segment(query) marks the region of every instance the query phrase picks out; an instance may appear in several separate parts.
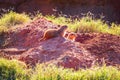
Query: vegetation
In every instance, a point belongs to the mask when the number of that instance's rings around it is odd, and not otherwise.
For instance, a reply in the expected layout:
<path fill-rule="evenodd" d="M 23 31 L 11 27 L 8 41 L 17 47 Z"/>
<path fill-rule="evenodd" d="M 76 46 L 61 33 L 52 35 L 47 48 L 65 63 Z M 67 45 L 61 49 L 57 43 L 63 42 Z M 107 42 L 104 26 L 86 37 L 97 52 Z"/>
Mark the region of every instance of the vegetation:
<path fill-rule="evenodd" d="M 27 74 L 29 70 L 28 71 L 25 67 L 25 63 L 24 65 L 23 63 L 16 60 L 8 60 L 1 58 L 0 59 L 0 80 L 28 80 L 29 79 L 29 75 Z"/>
<path fill-rule="evenodd" d="M 111 33 L 115 35 L 120 35 L 120 25 L 116 25 L 115 23 L 112 23 L 110 30 L 109 29 L 108 33 Z"/>
<path fill-rule="evenodd" d="M 32 78 L 31 76 L 31 80 L 119 80 L 120 78 L 120 71 L 116 70 L 118 69 L 110 66 L 108 67 L 105 66 L 101 67 L 95 67 L 90 69 L 86 69 L 85 71 L 85 69 L 81 69 L 77 71 L 75 71 L 71 69 L 65 69 L 61 67 L 59 67 L 59 68 L 53 65 L 50 65 L 46 67 L 45 65 L 37 65 L 36 69 L 35 67 L 35 73 L 34 71 Z"/>
<path fill-rule="evenodd" d="M 7 13 L 2 15 L 2 17 L 0 19 L 0 32 L 2 32 L 6 31 L 10 28 L 16 25 L 26 23 L 30 21 L 31 20 L 29 16 L 23 13 L 23 14 L 16 13 L 16 12 L 11 11 Z"/>
<path fill-rule="evenodd" d="M 51 16 L 45 16 L 46 19 L 47 17 L 47 19 L 52 21 L 53 23 L 62 25 L 65 24 L 63 25 L 68 25 L 70 30 L 74 32 L 81 33 L 88 33 L 95 32 L 108 33 L 116 35 L 120 35 L 120 25 L 118 24 L 112 23 L 111 26 L 110 26 L 102 20 L 100 19 L 95 19 L 90 16 L 82 17 L 84 18 L 72 20 L 71 18 L 66 18 L 63 16 L 56 17 L 53 15 Z"/>
<path fill-rule="evenodd" d="M 0 26 L 0 34 L 4 33 L 2 32 L 7 32 L 8 30 L 8 28 L 4 26 Z"/>
<path fill-rule="evenodd" d="M 46 66 L 45 64 L 36 64 L 38 65 L 34 68 L 36 69 L 26 69 L 25 65 L 23 63 L 16 60 L 8 60 L 1 58 L 0 59 L 0 80 L 119 80 L 120 78 L 120 71 L 115 67 L 110 66 L 108 67 L 105 66 L 101 67 L 93 67 L 89 69 L 81 69 L 77 71 L 75 71 L 72 69 L 65 69 L 62 67 L 58 67 L 54 65 L 50 65 Z"/>
<path fill-rule="evenodd" d="M 37 17 L 37 18 L 39 17 L 43 17 L 47 19 L 52 21 L 53 23 L 61 25 L 67 25 L 69 26 L 69 30 L 75 32 L 80 33 L 78 32 L 83 33 L 97 32 L 108 33 L 116 35 L 120 35 L 120 25 L 118 24 L 112 23 L 110 27 L 108 24 L 107 24 L 101 19 L 94 19 L 93 16 L 87 15 L 84 17 L 80 19 L 81 18 L 77 18 L 73 20 L 72 18 L 67 18 L 63 15 L 58 15 L 60 16 L 56 17 L 53 15 L 48 15 L 44 16 L 39 13 L 37 13 L 33 20 Z M 32 20 L 27 14 L 20 14 L 12 11 L 8 12 L 10 13 L 4 14 L 3 15 L 0 19 L 0 32 L 5 31 L 9 30 L 7 29 L 18 24 L 22 24 L 28 22 Z"/>
<path fill-rule="evenodd" d="M 106 67 L 108 66 L 97 67 L 93 67 L 89 69 L 81 69 L 77 71 L 75 71 L 72 69 L 65 69 L 62 67 L 58 67 L 54 65 L 50 65 L 46 66 L 45 64 L 37 64 L 35 68 L 32 68 L 28 69 L 25 64 L 16 60 L 8 60 L 1 58 L 0 59 L 0 80 L 120 80 L 120 70 L 119 70 L 115 67 L 110 66 Z M 44 16 L 37 14 L 37 17 L 44 17 L 49 20 L 51 20 L 53 23 L 61 25 L 67 25 L 69 26 L 69 30 L 80 33 L 86 33 L 97 32 L 108 33 L 116 35 L 120 35 L 120 25 L 113 23 L 112 22 L 111 26 L 110 26 L 100 19 L 93 19 L 92 17 L 88 16 L 84 17 L 80 19 L 76 19 L 72 20 L 71 18 L 66 18 L 63 16 L 55 17 L 54 15 L 48 16 L 50 15 Z M 0 19 L 0 33 L 2 32 L 6 32 L 12 27 L 18 24 L 22 24 L 28 22 L 32 20 L 29 16 L 25 14 L 21 14 L 10 11 L 8 14 L 4 14 Z"/>

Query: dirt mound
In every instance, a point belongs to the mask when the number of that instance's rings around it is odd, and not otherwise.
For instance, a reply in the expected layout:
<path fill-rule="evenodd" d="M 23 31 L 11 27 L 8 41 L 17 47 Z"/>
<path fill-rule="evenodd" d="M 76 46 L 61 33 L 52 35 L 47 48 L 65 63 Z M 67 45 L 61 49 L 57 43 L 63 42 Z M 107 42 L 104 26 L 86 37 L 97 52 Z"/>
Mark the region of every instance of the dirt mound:
<path fill-rule="evenodd" d="M 47 20 L 43 18 L 39 18 L 26 25 L 21 25 L 24 27 L 17 26 L 19 27 L 15 27 L 15 31 L 11 31 L 8 36 L 8 44 L 5 45 L 3 50 L 2 48 L 0 51 L 0 56 L 11 59 L 14 58 L 22 61 L 26 63 L 27 64 L 34 65 L 37 63 L 45 63 L 49 64 L 52 63 L 54 64 L 63 66 L 67 68 L 74 68 L 74 69 L 90 67 L 96 63 L 101 64 L 104 62 L 108 65 L 120 65 L 120 37 L 115 35 L 98 33 L 87 33 L 81 34 L 83 33 L 77 34 L 76 40 L 74 42 L 68 39 L 61 37 L 52 38 L 44 41 L 39 42 L 39 40 L 43 35 L 44 31 L 48 29 L 53 29 L 58 28 L 58 26 Z"/>
<path fill-rule="evenodd" d="M 37 44 L 39 39 L 43 36 L 43 34 L 46 29 L 54 29 L 58 27 L 58 26 L 54 24 L 50 21 L 47 20 L 43 18 L 38 19 L 40 18 L 37 19 L 32 22 L 25 25 L 21 25 L 14 28 L 14 32 L 13 30 L 11 31 L 10 32 L 8 38 L 8 42 L 7 40 L 8 44 L 6 44 L 6 47 L 13 47 L 22 48 L 20 47 L 24 48 L 28 48 L 36 46 L 34 45 Z"/>
<path fill-rule="evenodd" d="M 91 57 L 89 53 L 88 54 L 83 51 L 85 50 L 81 48 L 83 47 L 78 46 L 81 44 L 77 42 L 73 42 L 66 39 L 62 37 L 58 37 L 56 38 L 50 39 L 39 43 L 38 47 L 33 48 L 29 50 L 23 54 L 21 55 L 20 60 L 24 61 L 28 64 L 33 64 L 33 65 L 37 62 L 44 63 L 42 62 L 49 63 L 53 63 L 57 64 L 62 65 L 65 67 L 73 67 L 77 69 L 81 66 L 82 67 L 90 67 L 92 62 L 91 62 L 93 58 Z M 87 65 L 88 64 L 90 65 Z"/>
<path fill-rule="evenodd" d="M 99 33 L 95 34 L 86 34 L 86 36 L 85 35 L 84 33 L 84 38 L 85 37 L 87 36 L 87 40 L 86 38 L 83 39 L 86 39 L 82 41 L 84 41 L 83 43 L 83 47 L 93 55 L 95 55 L 95 58 L 99 61 L 101 61 L 102 57 L 104 59 L 107 64 L 112 64 L 112 65 L 116 64 L 120 64 L 120 36 L 110 35 L 112 34 L 106 34 Z M 81 42 L 80 36 L 83 37 L 83 34 L 82 36 L 80 35 L 79 34 L 78 40 Z"/>

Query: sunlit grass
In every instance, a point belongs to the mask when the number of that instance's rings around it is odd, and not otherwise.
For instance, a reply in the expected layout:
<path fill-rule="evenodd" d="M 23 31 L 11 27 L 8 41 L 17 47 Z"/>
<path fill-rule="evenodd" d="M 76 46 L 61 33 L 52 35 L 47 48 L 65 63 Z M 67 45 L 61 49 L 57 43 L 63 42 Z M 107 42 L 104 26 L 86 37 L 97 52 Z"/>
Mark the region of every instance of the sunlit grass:
<path fill-rule="evenodd" d="M 59 68 L 53 65 L 46 66 L 41 64 L 39 64 L 35 69 L 35 73 L 34 71 L 32 78 L 31 76 L 31 80 L 119 80 L 120 78 L 120 71 L 118 70 L 117 69 L 117 68 L 111 66 L 107 67 L 106 66 L 100 67 L 96 67 L 88 69 L 81 69 L 77 71 L 75 71 L 71 69 L 64 69 L 63 67 L 59 67 Z"/>
<path fill-rule="evenodd" d="M 120 35 L 120 23 L 119 25 L 117 24 L 112 23 L 112 24 L 108 32 L 109 33 L 111 33 L 115 35 Z"/>
<path fill-rule="evenodd" d="M 58 17 L 56 17 L 52 15 L 53 16 L 46 16 L 47 19 L 53 21 L 53 23 L 63 25 L 68 25 L 68 26 L 71 31 L 78 32 L 86 33 L 93 32 L 107 32 L 107 31 L 109 27 L 108 25 L 101 20 L 100 19 L 96 20 L 88 16 L 82 18 L 78 20 L 79 19 L 71 20 L 70 18 L 66 18 L 62 16 Z"/>
<path fill-rule="evenodd" d="M 30 17 L 29 16 L 25 14 L 21 14 L 11 11 L 9 13 L 3 14 L 3 15 L 0 19 L 0 26 L 4 26 L 8 28 L 12 26 L 14 26 L 18 24 L 21 24 L 26 23 L 30 21 Z"/>
<path fill-rule="evenodd" d="M 81 33 L 88 33 L 97 32 L 104 33 L 108 33 L 116 35 L 120 35 L 120 26 L 119 28 L 120 25 L 119 25 L 112 23 L 112 25 L 110 26 L 104 21 L 101 19 L 95 19 L 90 16 L 86 16 L 78 19 L 74 19 L 74 20 L 70 18 L 66 18 L 65 16 L 61 16 L 61 15 L 57 17 L 56 17 L 53 15 L 42 16 L 40 13 L 40 16 L 44 17 L 49 20 L 51 20 L 54 24 L 61 25 L 67 25 L 69 28 L 69 30 L 74 32 Z"/>
<path fill-rule="evenodd" d="M 15 60 L 8 60 L 1 58 L 0 59 L 0 80 L 120 80 L 120 70 L 119 72 L 118 68 L 111 66 L 104 66 L 104 65 L 100 67 L 96 66 L 93 67 L 88 69 L 80 69 L 77 71 L 76 71 L 72 69 L 67 69 L 62 67 L 58 67 L 54 65 L 37 64 L 36 67 L 32 68 L 33 69 L 26 68 L 25 64 L 19 61 Z"/>
<path fill-rule="evenodd" d="M 88 69 L 81 69 L 77 71 L 75 71 L 71 69 L 65 69 L 62 67 L 58 67 L 54 65 L 51 65 L 47 66 L 43 64 L 37 64 L 36 68 L 35 66 L 35 71 L 33 68 L 31 72 L 29 69 L 26 69 L 25 64 L 23 64 L 16 60 L 8 60 L 1 58 L 0 59 L 0 80 L 120 80 L 120 70 L 119 70 L 116 68 L 111 66 L 107 67 L 108 66 L 99 67 L 95 67 Z M 97 32 L 108 33 L 116 35 L 120 35 L 120 25 L 118 24 L 112 23 L 111 26 L 110 26 L 100 19 L 94 19 L 90 17 L 87 16 L 80 19 L 77 19 L 73 20 L 70 18 L 66 18 L 63 16 L 55 17 L 54 15 L 50 15 L 44 16 L 37 14 L 37 17 L 41 16 L 47 19 L 52 21 L 54 24 L 61 25 L 68 25 L 70 31 L 73 31 L 79 33 L 86 33 Z M 9 13 L 2 15 L 4 16 L 0 18 L 0 33 L 3 32 L 7 32 L 10 27 L 13 27 L 18 24 L 23 24 L 28 22 L 31 20 L 29 16 L 25 14 L 20 14 L 13 12 L 9 12 Z"/>
<path fill-rule="evenodd" d="M 29 80 L 29 79 L 28 71 L 30 71 L 26 69 L 25 64 L 16 60 L 8 60 L 1 58 L 0 59 L 0 80 Z"/>
<path fill-rule="evenodd" d="M 116 35 L 120 35 L 120 25 L 118 24 L 112 23 L 111 26 L 110 26 L 101 19 L 95 19 L 92 17 L 88 15 L 81 18 L 77 18 L 73 20 L 72 18 L 66 18 L 66 16 L 64 15 L 60 15 L 57 17 L 53 15 L 48 15 L 44 16 L 40 13 L 37 13 L 36 16 L 33 17 L 33 21 L 35 18 L 42 17 L 46 18 L 46 19 L 51 21 L 55 24 L 60 25 L 67 25 L 69 27 L 68 30 L 71 31 L 79 33 L 90 33 L 95 32 L 108 33 Z M 12 27 L 18 24 L 23 24 L 28 22 L 32 20 L 27 14 L 20 14 L 12 11 L 8 12 L 10 13 L 4 14 L 3 15 L 0 19 L 0 27 L 1 25 L 0 33 L 3 30 L 8 30 L 4 27 L 7 27 L 8 28 L 12 26 Z"/>
<path fill-rule="evenodd" d="M 106 32 L 108 29 L 108 25 L 100 20 L 94 20 L 91 18 L 87 17 L 83 17 L 80 21 L 80 24 L 78 28 L 77 27 L 79 33 L 80 32 L 85 33 L 88 32 L 86 33 L 93 32 Z"/>
<path fill-rule="evenodd" d="M 27 14 L 22 13 L 24 14 L 20 14 L 12 11 L 7 12 L 9 13 L 3 14 L 2 13 L 2 17 L 0 19 L 0 34 L 4 32 L 8 32 L 11 27 L 12 29 L 15 25 L 24 24 L 32 20 L 30 18 Z"/>
<path fill-rule="evenodd" d="M 4 26 L 0 26 L 0 34 L 4 32 L 7 32 L 8 30 L 8 28 Z"/>

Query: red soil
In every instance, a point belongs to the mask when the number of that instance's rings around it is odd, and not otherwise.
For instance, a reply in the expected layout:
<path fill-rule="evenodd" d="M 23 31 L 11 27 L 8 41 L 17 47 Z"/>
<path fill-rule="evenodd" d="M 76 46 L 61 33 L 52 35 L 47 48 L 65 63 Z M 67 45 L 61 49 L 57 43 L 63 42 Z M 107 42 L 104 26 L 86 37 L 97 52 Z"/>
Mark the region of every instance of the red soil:
<path fill-rule="evenodd" d="M 22 25 L 24 26 L 21 28 L 19 26 L 14 29 L 17 31 L 11 31 L 8 36 L 8 41 L 9 43 L 3 48 L 5 49 L 0 49 L 0 56 L 5 57 L 11 59 L 15 58 L 24 62 L 27 64 L 34 65 L 37 63 L 45 63 L 49 64 L 51 63 L 63 66 L 67 68 L 74 68 L 74 69 L 91 67 L 92 65 L 97 64 L 95 63 L 101 64 L 105 62 L 108 65 L 120 65 L 120 37 L 115 35 L 99 33 L 81 33 L 76 35 L 78 35 L 75 41 L 74 42 L 68 39 L 62 37 L 58 37 L 43 41 L 39 42 L 39 40 L 43 35 L 44 31 L 47 29 L 54 29 L 58 27 L 58 26 L 47 20 L 43 18 L 39 18 L 30 23 L 26 25 Z"/>

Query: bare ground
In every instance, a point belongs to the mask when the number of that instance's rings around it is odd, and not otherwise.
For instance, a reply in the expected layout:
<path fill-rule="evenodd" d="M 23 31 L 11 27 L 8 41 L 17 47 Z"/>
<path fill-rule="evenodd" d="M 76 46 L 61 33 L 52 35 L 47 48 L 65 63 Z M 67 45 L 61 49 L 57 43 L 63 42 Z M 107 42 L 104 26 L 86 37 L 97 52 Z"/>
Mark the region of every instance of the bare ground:
<path fill-rule="evenodd" d="M 110 65 L 119 66 L 120 64 L 120 36 L 113 35 L 109 34 L 97 33 L 81 33 L 77 34 L 76 40 L 74 42 L 68 39 L 62 37 L 58 37 L 43 41 L 40 42 L 39 40 L 43 35 L 44 31 L 48 29 L 54 29 L 58 28 L 58 26 L 47 20 L 43 18 L 38 18 L 32 22 L 25 25 L 21 25 L 14 27 L 14 31 L 13 29 L 8 33 L 7 38 L 6 44 L 0 49 L 0 56 L 9 59 L 17 59 L 26 63 L 26 64 L 33 65 L 33 66 L 37 63 L 45 63 L 49 64 L 52 63 L 54 64 L 63 66 L 67 68 L 72 68 L 76 69 L 81 68 L 87 68 L 92 66 L 96 64 L 100 64 L 101 65 L 104 63 L 106 63 L 106 65 Z"/>

